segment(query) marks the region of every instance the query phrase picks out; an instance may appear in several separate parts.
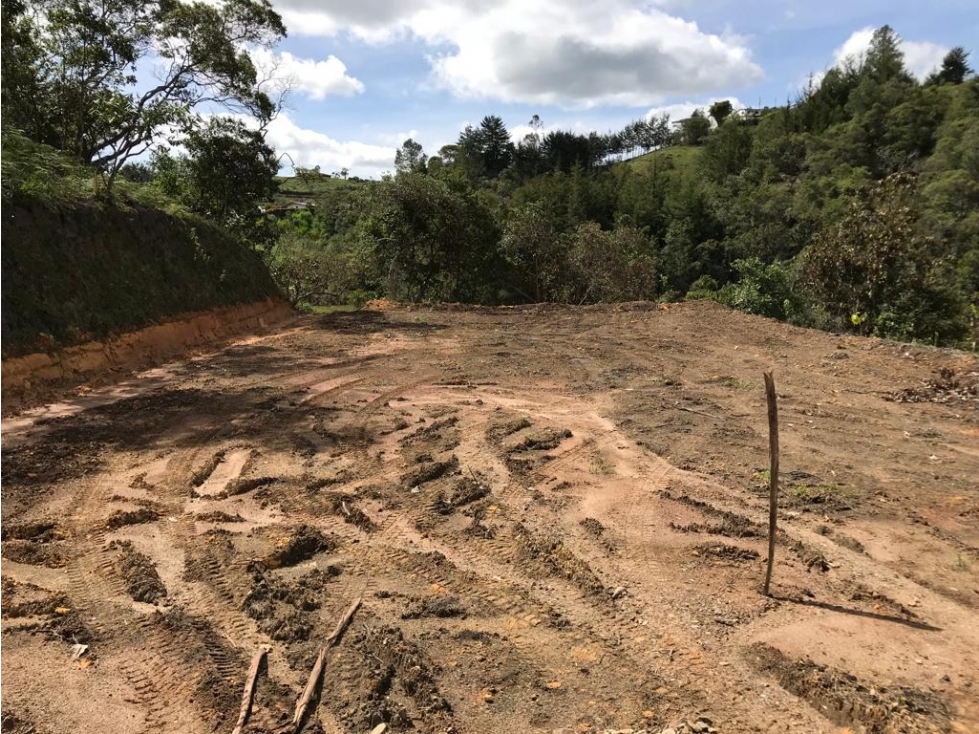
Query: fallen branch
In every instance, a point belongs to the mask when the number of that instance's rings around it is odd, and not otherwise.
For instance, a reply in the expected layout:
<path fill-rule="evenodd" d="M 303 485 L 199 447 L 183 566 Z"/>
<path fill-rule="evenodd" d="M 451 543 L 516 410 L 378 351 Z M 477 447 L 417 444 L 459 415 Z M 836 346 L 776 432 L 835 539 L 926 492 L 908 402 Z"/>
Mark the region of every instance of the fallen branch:
<path fill-rule="evenodd" d="M 718 420 L 723 420 L 720 416 L 715 415 L 701 411 L 689 408 L 675 404 L 674 407 L 679 410 L 712 418 Z"/>
<path fill-rule="evenodd" d="M 254 691 L 257 679 L 260 674 L 268 652 L 268 647 L 262 646 L 255 654 L 252 659 L 247 679 L 244 688 L 239 715 L 234 729 L 231 734 L 241 734 L 243 731 L 249 717 L 254 696 Z"/>
<path fill-rule="evenodd" d="M 299 734 L 306 722 L 311 704 L 317 695 L 322 679 L 326 656 L 329 649 L 335 645 L 352 619 L 362 601 L 358 597 L 350 606 L 320 649 L 307 683 L 302 695 L 297 703 L 292 723 L 294 734 Z"/>

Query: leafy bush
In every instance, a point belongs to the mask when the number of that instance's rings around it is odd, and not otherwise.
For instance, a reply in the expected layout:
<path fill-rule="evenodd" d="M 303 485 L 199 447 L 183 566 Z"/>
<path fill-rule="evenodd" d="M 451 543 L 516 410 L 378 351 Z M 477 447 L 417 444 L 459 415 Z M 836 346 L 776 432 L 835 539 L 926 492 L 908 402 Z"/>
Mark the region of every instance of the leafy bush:
<path fill-rule="evenodd" d="M 778 261 L 766 266 L 759 258 L 752 257 L 734 261 L 734 267 L 739 277 L 736 282 L 727 284 L 718 291 L 716 298 L 719 302 L 747 313 L 787 320 L 799 314 L 801 310 L 801 303 L 793 286 L 793 275 L 791 269 L 787 264 Z"/>
<path fill-rule="evenodd" d="M 920 232 L 917 226 L 917 213 L 910 205 L 916 192 L 914 179 L 906 174 L 892 176 L 873 187 L 866 197 L 853 202 L 849 212 L 840 222 L 819 232 L 803 256 L 803 279 L 817 304 L 836 320 L 840 327 L 861 333 L 905 339 L 954 340 L 962 337 L 966 331 L 965 304 L 952 286 L 951 265 L 936 241 Z"/>
<path fill-rule="evenodd" d="M 339 305 L 345 303 L 349 294 L 355 287 L 357 283 L 351 258 L 347 255 L 302 236 L 283 234 L 271 251 L 269 258 L 269 266 L 273 277 L 293 306 L 302 307 L 313 305 Z"/>

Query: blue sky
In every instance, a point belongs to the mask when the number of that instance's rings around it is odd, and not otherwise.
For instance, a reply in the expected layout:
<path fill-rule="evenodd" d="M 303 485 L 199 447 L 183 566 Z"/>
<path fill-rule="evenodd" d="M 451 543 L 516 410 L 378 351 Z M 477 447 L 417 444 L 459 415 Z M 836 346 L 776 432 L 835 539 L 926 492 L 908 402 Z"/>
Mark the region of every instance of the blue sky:
<path fill-rule="evenodd" d="M 873 27 L 888 23 L 903 37 L 907 66 L 918 75 L 924 76 L 952 46 L 963 45 L 974 52 L 973 65 L 979 67 L 979 45 L 971 50 L 970 43 L 979 39 L 979 3 L 973 0 L 924 3 L 853 0 L 739 2 L 735 0 L 664 0 L 660 2 L 555 0 L 271 0 L 286 22 L 290 35 L 271 53 L 263 52 L 258 61 L 291 87 L 284 113 L 269 127 L 269 141 L 301 166 L 319 165 L 327 173 L 345 167 L 354 174 L 373 177 L 393 168 L 394 150 L 409 136 L 421 142 L 429 154 L 455 140 L 465 123 L 477 123 L 486 114 L 499 114 L 518 139 L 533 113 L 540 115 L 547 128 L 609 130 L 652 112 L 670 112 L 675 119 L 716 99 L 732 99 L 736 106 L 779 105 L 795 94 L 810 72 L 818 74 L 846 55 L 861 53 Z"/>

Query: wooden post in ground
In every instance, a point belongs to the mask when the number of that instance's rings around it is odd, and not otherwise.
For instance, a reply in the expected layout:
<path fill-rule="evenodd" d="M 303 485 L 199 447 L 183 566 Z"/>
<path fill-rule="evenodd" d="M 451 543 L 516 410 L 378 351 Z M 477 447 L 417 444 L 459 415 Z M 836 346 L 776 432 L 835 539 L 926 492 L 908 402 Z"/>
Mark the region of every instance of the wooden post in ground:
<path fill-rule="evenodd" d="M 779 447 L 777 397 L 774 380 L 772 372 L 765 372 L 764 377 L 766 392 L 768 412 L 770 457 L 770 499 L 768 560 L 763 593 L 770 596 L 770 586 L 774 561 L 775 546 L 777 529 L 778 481 L 779 471 Z"/>

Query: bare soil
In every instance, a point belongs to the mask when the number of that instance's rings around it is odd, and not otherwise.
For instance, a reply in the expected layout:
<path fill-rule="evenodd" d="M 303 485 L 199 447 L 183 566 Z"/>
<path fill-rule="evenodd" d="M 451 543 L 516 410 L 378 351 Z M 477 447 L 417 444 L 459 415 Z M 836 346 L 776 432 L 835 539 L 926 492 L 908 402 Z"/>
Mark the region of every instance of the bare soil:
<path fill-rule="evenodd" d="M 306 731 L 367 733 L 383 722 L 389 732 L 660 732 L 667 728 L 727 732 L 974 732 L 979 723 L 979 361 L 966 353 L 809 331 L 699 303 L 668 306 L 391 309 L 305 318 L 283 330 L 3 420 L 2 731 L 62 733 L 86 731 L 202 733 L 232 729 L 250 657 L 261 644 L 272 647 L 248 732 L 277 732 L 289 719 L 320 646 L 354 597 L 364 600 L 352 624 L 327 660 L 322 699 Z M 782 507 L 771 598 L 761 595 L 767 540 L 767 426 L 762 371 L 774 369 L 780 399 Z"/>

